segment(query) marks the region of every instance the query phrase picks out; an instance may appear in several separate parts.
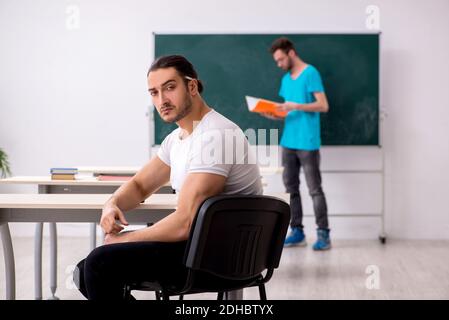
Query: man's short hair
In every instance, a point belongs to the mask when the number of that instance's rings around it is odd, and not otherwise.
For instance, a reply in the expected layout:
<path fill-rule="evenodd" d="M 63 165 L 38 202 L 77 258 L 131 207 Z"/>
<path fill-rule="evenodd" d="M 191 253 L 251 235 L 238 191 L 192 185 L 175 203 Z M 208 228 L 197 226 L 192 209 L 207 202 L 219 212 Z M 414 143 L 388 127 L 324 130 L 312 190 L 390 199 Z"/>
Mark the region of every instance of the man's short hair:
<path fill-rule="evenodd" d="M 289 51 L 292 50 L 295 52 L 296 52 L 296 50 L 293 43 L 287 38 L 285 37 L 280 37 L 273 42 L 269 50 L 271 54 L 274 54 L 277 50 L 281 50 L 285 53 L 288 54 Z"/>
<path fill-rule="evenodd" d="M 201 94 L 203 90 L 203 83 L 198 79 L 198 75 L 193 66 L 184 56 L 178 55 L 167 55 L 165 56 L 161 56 L 156 59 L 151 65 L 147 73 L 147 78 L 150 72 L 155 71 L 159 69 L 163 69 L 172 67 L 176 69 L 184 81 L 186 85 L 189 81 L 194 79 L 198 81 L 198 90 Z"/>

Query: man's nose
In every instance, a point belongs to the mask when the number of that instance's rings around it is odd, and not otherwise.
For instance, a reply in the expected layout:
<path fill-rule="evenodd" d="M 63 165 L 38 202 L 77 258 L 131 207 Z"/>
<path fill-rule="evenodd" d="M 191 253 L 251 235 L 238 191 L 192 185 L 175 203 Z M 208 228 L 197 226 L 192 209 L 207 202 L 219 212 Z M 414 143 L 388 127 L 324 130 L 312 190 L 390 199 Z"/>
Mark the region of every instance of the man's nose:
<path fill-rule="evenodd" d="M 167 104 L 168 102 L 167 96 L 162 92 L 161 92 L 159 96 L 158 103 L 161 106 L 163 106 Z"/>

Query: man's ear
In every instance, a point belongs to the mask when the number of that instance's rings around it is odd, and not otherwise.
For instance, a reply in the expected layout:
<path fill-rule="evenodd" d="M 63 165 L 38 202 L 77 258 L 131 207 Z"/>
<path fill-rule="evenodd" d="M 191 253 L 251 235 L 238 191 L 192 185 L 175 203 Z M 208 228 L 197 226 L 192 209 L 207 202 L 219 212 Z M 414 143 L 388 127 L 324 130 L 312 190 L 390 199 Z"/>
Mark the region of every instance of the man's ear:
<path fill-rule="evenodd" d="M 193 96 L 197 95 L 198 93 L 198 80 L 194 79 L 188 82 L 188 86 L 190 94 Z"/>

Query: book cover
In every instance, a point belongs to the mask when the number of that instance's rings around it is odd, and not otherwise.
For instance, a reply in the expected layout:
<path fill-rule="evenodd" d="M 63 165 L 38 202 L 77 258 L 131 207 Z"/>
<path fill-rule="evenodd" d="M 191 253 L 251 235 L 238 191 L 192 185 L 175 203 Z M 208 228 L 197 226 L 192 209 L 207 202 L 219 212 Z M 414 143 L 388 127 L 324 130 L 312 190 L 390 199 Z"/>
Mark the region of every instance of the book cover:
<path fill-rule="evenodd" d="M 277 110 L 276 105 L 279 103 L 268 100 L 249 96 L 245 96 L 249 111 L 253 112 L 262 113 L 269 113 L 278 117 L 284 117 L 286 116 L 288 112 L 286 111 L 281 111 Z"/>
<path fill-rule="evenodd" d="M 52 180 L 75 180 L 75 175 L 73 174 L 52 174 L 51 177 Z"/>
<path fill-rule="evenodd" d="M 51 174 L 76 174 L 78 172 L 77 168 L 51 168 L 50 171 Z"/>

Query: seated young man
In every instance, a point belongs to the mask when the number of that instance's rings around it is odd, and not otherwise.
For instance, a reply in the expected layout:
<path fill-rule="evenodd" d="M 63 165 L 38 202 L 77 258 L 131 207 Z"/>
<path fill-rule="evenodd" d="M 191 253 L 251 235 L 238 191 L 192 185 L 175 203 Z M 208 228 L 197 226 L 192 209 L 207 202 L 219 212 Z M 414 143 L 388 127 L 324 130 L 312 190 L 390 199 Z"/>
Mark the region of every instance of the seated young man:
<path fill-rule="evenodd" d="M 203 87 L 191 63 L 181 55 L 162 56 L 154 61 L 148 72 L 148 84 L 153 103 L 162 119 L 169 123 L 175 123 L 179 126 L 164 139 L 158 152 L 132 179 L 120 187 L 104 205 L 100 224 L 106 235 L 104 245 L 97 248 L 78 264 L 74 274 L 75 282 L 84 296 L 89 299 L 122 299 L 124 285 L 131 282 L 150 281 L 182 281 L 187 273 L 182 263 L 185 248 L 191 226 L 198 208 L 205 199 L 220 194 L 263 194 L 259 170 L 244 133 L 238 126 L 208 106 L 201 96 Z M 123 227 L 115 221 L 118 219 L 122 225 L 128 225 L 124 212 L 136 207 L 169 180 L 173 188 L 179 195 L 177 209 L 172 213 L 152 226 L 131 232 L 121 233 Z"/>

